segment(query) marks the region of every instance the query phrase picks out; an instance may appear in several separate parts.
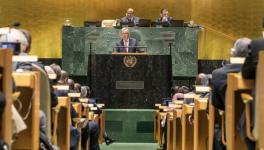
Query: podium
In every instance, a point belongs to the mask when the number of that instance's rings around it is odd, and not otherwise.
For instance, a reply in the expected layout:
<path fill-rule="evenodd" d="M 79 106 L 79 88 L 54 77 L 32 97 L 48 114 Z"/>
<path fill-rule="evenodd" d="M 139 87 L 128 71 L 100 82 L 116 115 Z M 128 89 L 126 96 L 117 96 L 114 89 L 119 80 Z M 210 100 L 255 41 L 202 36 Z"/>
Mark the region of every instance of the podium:
<path fill-rule="evenodd" d="M 93 90 L 93 96 L 98 98 L 99 101 L 105 103 L 108 108 L 127 108 L 131 109 L 136 108 L 140 108 L 144 109 L 148 108 L 152 108 L 161 98 L 169 96 L 171 84 L 170 55 L 150 55 L 146 53 L 114 53 L 110 54 L 98 54 L 92 55 L 91 64 L 91 86 Z"/>

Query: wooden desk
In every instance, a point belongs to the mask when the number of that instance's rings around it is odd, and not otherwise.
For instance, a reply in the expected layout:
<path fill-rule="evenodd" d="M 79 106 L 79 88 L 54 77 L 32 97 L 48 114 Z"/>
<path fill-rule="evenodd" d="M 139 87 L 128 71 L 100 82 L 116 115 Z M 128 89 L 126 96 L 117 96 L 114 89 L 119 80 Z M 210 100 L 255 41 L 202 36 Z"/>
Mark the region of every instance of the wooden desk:
<path fill-rule="evenodd" d="M 77 113 L 77 118 L 74 119 L 81 119 L 82 117 L 82 104 L 80 103 L 74 103 L 72 104 L 74 108 Z M 77 127 L 80 133 L 80 137 L 78 145 L 78 150 L 82 150 L 81 144 L 82 136 L 81 137 L 82 133 L 81 135 L 82 131 L 81 133 L 81 128 L 78 128 L 78 125 L 79 121 L 75 121 L 75 125 L 74 126 L 76 129 Z"/>
<path fill-rule="evenodd" d="M 254 85 L 254 81 L 252 80 L 248 80 L 242 79 L 242 78 L 241 74 L 237 73 L 230 73 L 228 75 L 226 95 L 226 100 L 225 104 L 226 108 L 225 109 L 226 113 L 225 114 L 226 120 L 225 122 L 226 126 L 227 150 L 234 150 L 238 149 L 242 150 L 243 149 L 247 149 L 245 143 L 241 139 L 239 134 L 236 129 L 236 125 L 240 118 L 239 109 L 242 105 L 242 101 L 240 102 L 235 99 L 235 92 L 239 90 L 253 89 Z"/>
<path fill-rule="evenodd" d="M 31 108 L 27 118 L 25 121 L 26 125 L 27 125 L 27 129 L 19 133 L 17 139 L 12 146 L 12 149 L 25 149 L 38 150 L 39 148 L 39 142 L 40 122 L 39 118 L 40 104 L 40 76 L 39 72 L 26 72 L 22 73 L 13 73 L 13 76 L 16 84 L 17 90 L 21 92 L 21 94 L 18 99 L 21 101 L 23 107 L 21 111 L 19 112 L 21 116 L 25 117 L 31 105 Z"/>
<path fill-rule="evenodd" d="M 259 60 L 257 68 L 256 88 L 256 105 L 255 109 L 257 110 L 255 114 L 255 120 L 257 120 L 257 122 L 255 122 L 256 126 L 257 129 L 255 129 L 258 134 L 257 145 L 257 149 L 263 150 L 264 148 L 264 127 L 263 129 L 264 123 L 264 87 L 263 88 L 264 82 L 264 68 L 263 70 L 264 62 L 264 51 L 261 51 L 259 54 Z"/>
<path fill-rule="evenodd" d="M 82 103 L 84 109 L 82 113 L 83 117 L 84 116 L 91 121 L 95 121 L 98 124 L 99 128 L 99 136 L 98 138 L 99 144 L 102 144 L 104 140 L 104 136 L 105 128 L 105 113 L 103 110 L 101 114 L 96 114 L 92 111 L 89 111 L 90 108 L 89 105 L 90 104 Z M 100 108 L 104 107 L 104 104 L 98 104 L 96 105 Z M 98 107 L 93 107 L 96 108 Z"/>
<path fill-rule="evenodd" d="M 157 118 L 158 116 L 157 121 L 160 123 L 157 123 L 157 135 L 158 139 L 157 140 L 159 145 L 162 145 L 162 130 L 161 123 L 162 119 L 166 116 L 166 112 L 159 112 Z"/>
<path fill-rule="evenodd" d="M 158 120 L 159 110 L 155 110 L 154 124 L 154 140 L 157 141 L 158 141 L 158 137 L 159 139 L 158 134 L 158 128 L 157 128 L 159 125 L 158 126 L 159 122 Z"/>
<path fill-rule="evenodd" d="M 207 149 L 207 144 L 206 146 L 208 135 L 208 122 L 207 115 L 206 111 L 207 107 L 208 98 L 195 98 L 194 101 L 195 105 L 194 106 L 194 150 L 203 150 Z"/>
<path fill-rule="evenodd" d="M 193 149 L 193 125 L 190 124 L 188 120 L 188 116 L 192 114 L 193 106 L 192 106 L 185 104 L 184 104 L 182 108 L 182 119 L 181 117 L 182 121 L 182 150 L 189 150 Z"/>
<path fill-rule="evenodd" d="M 71 117 L 70 110 L 71 106 L 71 102 L 69 97 L 58 97 L 58 105 L 56 106 L 59 111 L 57 112 L 59 113 L 55 113 L 54 119 L 54 123 L 53 142 L 54 144 L 59 146 L 61 150 L 69 150 L 70 148 L 70 135 Z"/>
<path fill-rule="evenodd" d="M 96 104 L 97 107 L 93 107 L 91 108 L 95 108 L 95 112 L 97 109 L 100 109 L 103 111 L 99 114 L 95 114 L 92 110 L 89 115 L 89 119 L 94 121 L 98 124 L 99 128 L 99 135 L 98 140 L 99 144 L 102 144 L 104 141 L 105 124 L 105 113 L 102 109 L 105 105 L 103 104 Z"/>
<path fill-rule="evenodd" d="M 208 126 L 208 150 L 213 150 L 213 143 L 214 135 L 215 119 L 215 108 L 212 104 L 210 100 L 209 105 L 209 118 L 208 122 L 209 120 L 208 124 L 209 128 Z"/>
<path fill-rule="evenodd" d="M 173 112 L 168 112 L 166 117 L 167 127 L 167 131 L 164 132 L 167 132 L 167 141 L 166 146 L 167 144 L 167 150 L 172 150 L 173 146 L 173 136 L 174 132 L 173 128 L 174 130 L 173 125 Z"/>
<path fill-rule="evenodd" d="M 180 150 L 182 147 L 182 131 L 181 133 L 182 129 L 181 120 L 182 110 L 180 109 L 175 109 L 173 112 L 173 134 L 172 141 L 173 141 L 172 145 L 172 149 L 175 150 Z"/>
<path fill-rule="evenodd" d="M 98 122 L 99 128 L 99 138 L 98 141 L 99 139 L 99 144 L 102 144 L 104 140 L 103 136 L 104 138 L 105 126 L 105 113 L 103 110 L 101 114 L 99 114 L 97 124 Z"/>
<path fill-rule="evenodd" d="M 0 131 L 0 139 L 2 139 L 9 145 L 11 144 L 12 130 L 12 124 L 11 115 L 12 97 L 12 80 L 11 76 L 12 70 L 12 50 L 10 49 L 0 49 L 0 67 L 2 71 L 0 73 L 0 81 L 3 81 L 1 82 L 0 83 L 0 90 L 5 96 L 6 100 L 6 104 L 4 112 L 2 118 L 0 116 L 0 125 L 2 128 Z"/>

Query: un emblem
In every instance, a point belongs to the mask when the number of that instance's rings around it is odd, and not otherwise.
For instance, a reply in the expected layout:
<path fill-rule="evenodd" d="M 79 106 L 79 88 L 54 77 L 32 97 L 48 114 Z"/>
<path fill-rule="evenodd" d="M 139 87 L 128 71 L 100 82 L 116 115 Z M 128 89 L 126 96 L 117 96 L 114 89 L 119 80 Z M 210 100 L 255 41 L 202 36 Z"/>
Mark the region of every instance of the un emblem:
<path fill-rule="evenodd" d="M 123 62 L 127 68 L 128 67 L 131 68 L 135 66 L 137 62 L 137 58 L 134 56 L 124 56 L 123 61 Z"/>

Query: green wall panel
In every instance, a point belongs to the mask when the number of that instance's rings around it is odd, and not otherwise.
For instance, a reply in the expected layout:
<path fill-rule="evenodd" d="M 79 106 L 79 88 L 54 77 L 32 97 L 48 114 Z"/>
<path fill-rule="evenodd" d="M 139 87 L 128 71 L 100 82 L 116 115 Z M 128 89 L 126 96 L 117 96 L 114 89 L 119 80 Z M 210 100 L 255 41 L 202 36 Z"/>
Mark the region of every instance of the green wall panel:
<path fill-rule="evenodd" d="M 174 77 L 179 76 L 195 76 L 197 73 L 197 58 L 198 40 L 198 36 L 199 28 L 178 27 L 174 28 L 142 28 L 136 27 L 134 28 L 130 28 L 131 36 L 135 38 L 139 41 L 140 46 L 146 46 L 150 55 L 167 55 L 171 54 L 172 58 L 172 74 Z M 87 75 L 87 69 L 89 69 L 89 54 L 111 54 L 116 42 L 120 40 L 120 29 L 114 29 L 91 27 L 63 27 L 62 48 L 62 63 L 63 69 L 67 71 L 70 75 Z M 170 52 L 170 42 L 172 44 Z"/>

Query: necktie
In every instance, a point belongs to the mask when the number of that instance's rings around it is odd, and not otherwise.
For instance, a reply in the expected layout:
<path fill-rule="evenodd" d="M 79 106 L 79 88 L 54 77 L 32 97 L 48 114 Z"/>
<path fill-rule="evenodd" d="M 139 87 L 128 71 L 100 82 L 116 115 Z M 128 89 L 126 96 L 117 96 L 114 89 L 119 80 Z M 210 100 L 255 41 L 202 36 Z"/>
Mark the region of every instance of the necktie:
<path fill-rule="evenodd" d="M 128 54 L 128 41 L 125 41 L 125 49 Z"/>

